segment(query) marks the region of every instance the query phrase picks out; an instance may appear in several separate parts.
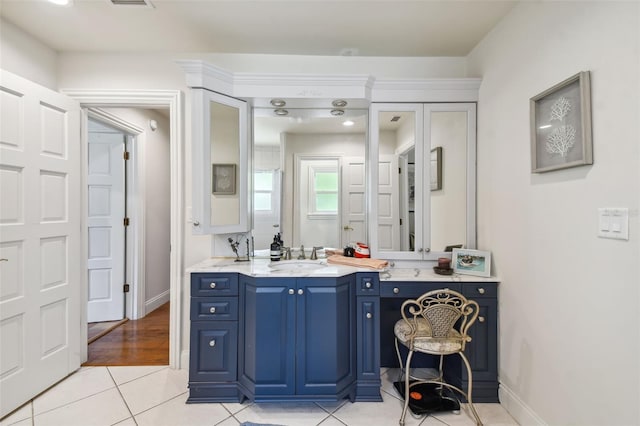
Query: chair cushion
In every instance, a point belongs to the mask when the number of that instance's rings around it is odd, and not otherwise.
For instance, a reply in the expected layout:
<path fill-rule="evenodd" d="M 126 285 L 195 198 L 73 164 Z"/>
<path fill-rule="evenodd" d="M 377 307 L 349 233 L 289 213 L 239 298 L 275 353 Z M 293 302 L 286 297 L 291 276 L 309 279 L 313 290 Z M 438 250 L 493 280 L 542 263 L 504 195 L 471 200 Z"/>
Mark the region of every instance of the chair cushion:
<path fill-rule="evenodd" d="M 462 351 L 462 338 L 459 332 L 455 329 L 451 329 L 448 336 L 443 338 L 441 337 L 437 338 L 431 337 L 432 334 L 430 324 L 423 318 L 416 318 L 417 330 L 412 340 L 412 330 L 410 325 L 403 319 L 397 321 L 394 327 L 394 333 L 397 339 L 405 346 L 412 350 L 422 352 L 433 354 L 450 354 Z"/>

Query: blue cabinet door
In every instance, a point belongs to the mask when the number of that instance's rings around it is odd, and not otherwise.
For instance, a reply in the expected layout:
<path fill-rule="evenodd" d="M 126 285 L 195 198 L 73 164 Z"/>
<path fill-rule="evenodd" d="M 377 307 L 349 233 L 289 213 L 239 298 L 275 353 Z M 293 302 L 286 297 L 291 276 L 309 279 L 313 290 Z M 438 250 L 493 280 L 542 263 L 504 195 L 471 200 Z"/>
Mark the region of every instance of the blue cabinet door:
<path fill-rule="evenodd" d="M 237 322 L 231 321 L 192 321 L 191 326 L 191 342 L 189 378 L 190 382 L 224 382 L 236 380 L 237 359 L 235 355 L 237 347 Z"/>
<path fill-rule="evenodd" d="M 353 275 L 337 278 L 298 278 L 296 300 L 297 304 L 296 361 L 296 394 L 301 395 L 338 395 L 351 387 L 355 381 L 356 369 L 355 288 Z"/>
<path fill-rule="evenodd" d="M 244 314 L 240 318 L 240 329 L 241 343 L 239 347 L 239 382 L 251 395 L 293 395 L 295 391 L 295 330 L 296 282 L 295 278 L 254 278 L 241 275 L 241 286 L 240 303 Z"/>

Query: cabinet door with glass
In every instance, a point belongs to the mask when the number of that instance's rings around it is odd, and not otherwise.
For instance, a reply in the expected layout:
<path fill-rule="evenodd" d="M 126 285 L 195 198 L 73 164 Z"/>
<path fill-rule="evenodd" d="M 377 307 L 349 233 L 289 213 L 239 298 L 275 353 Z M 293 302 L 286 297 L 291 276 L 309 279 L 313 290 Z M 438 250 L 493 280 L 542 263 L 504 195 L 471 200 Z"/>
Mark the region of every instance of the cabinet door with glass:
<path fill-rule="evenodd" d="M 452 246 L 475 247 L 475 135 L 476 105 L 471 103 L 437 104 L 374 104 L 371 108 L 369 188 L 371 188 L 371 217 L 369 231 L 373 256 L 388 259 L 426 260 L 435 259 Z"/>
<path fill-rule="evenodd" d="M 248 107 L 246 102 L 203 89 L 192 89 L 192 112 L 193 116 L 192 141 L 192 185 L 193 189 L 192 212 L 193 232 L 197 234 L 207 234 L 245 232 L 249 230 L 248 173 L 248 152 L 247 123 Z"/>

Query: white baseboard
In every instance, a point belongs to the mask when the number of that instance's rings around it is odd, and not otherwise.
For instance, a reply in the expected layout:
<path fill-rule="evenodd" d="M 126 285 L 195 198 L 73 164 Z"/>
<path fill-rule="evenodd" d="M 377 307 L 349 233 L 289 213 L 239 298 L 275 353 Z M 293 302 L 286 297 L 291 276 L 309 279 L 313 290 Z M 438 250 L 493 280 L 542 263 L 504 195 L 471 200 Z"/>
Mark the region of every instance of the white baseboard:
<path fill-rule="evenodd" d="M 501 383 L 499 386 L 498 393 L 500 403 L 518 423 L 520 426 L 546 426 L 546 423 L 527 405 L 510 389 Z"/>
<path fill-rule="evenodd" d="M 164 292 L 150 299 L 145 302 L 145 315 L 149 313 L 170 301 L 170 291 L 169 289 Z"/>

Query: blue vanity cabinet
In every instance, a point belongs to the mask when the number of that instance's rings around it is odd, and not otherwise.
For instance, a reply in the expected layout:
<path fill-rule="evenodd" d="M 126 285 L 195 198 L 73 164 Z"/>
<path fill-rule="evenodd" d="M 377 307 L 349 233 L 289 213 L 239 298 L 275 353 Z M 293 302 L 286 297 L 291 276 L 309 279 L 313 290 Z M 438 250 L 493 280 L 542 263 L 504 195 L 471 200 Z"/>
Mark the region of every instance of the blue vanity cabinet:
<path fill-rule="evenodd" d="M 335 400 L 349 396 L 353 400 L 355 396 L 356 367 L 355 276 L 351 275 L 335 278 L 256 278 L 241 275 L 240 303 L 243 314 L 240 319 L 240 333 L 242 341 L 239 350 L 239 384 L 244 394 L 254 401 Z"/>
<path fill-rule="evenodd" d="M 465 353 L 470 363 L 473 373 L 473 400 L 479 402 L 498 402 L 498 341 L 497 337 L 498 323 L 498 302 L 497 295 L 498 287 L 496 283 L 478 282 L 464 282 L 462 286 L 462 294 L 478 303 L 480 309 L 478 318 L 469 331 L 472 340 L 467 347 Z M 466 388 L 467 382 L 466 369 L 462 368 L 462 383 Z"/>
<path fill-rule="evenodd" d="M 358 273 L 356 279 L 357 319 L 357 382 L 356 401 L 382 401 L 380 390 L 381 383 L 380 376 L 380 286 L 378 273 Z"/>
<path fill-rule="evenodd" d="M 238 315 L 238 274 L 228 274 L 198 273 L 191 275 L 191 284 L 190 317 L 191 321 L 190 338 L 189 394 L 188 403 L 199 402 L 239 402 L 244 397 L 238 392 L 237 379 Z"/>
<path fill-rule="evenodd" d="M 395 322 L 401 318 L 400 311 L 401 304 L 407 299 L 416 298 L 429 291 L 445 288 L 460 292 L 468 298 L 477 301 L 480 309 L 478 320 L 473 324 L 470 330 L 471 341 L 466 346 L 465 354 L 469 360 L 473 374 L 473 402 L 498 402 L 498 392 L 497 355 L 498 351 L 497 332 L 498 317 L 497 302 L 497 290 L 498 286 L 496 282 L 446 282 L 414 281 L 382 281 L 380 285 L 381 321 L 381 366 L 395 368 L 399 367 L 395 351 L 393 329 Z M 445 380 L 465 390 L 468 384 L 466 370 L 459 356 L 446 356 L 444 362 Z M 422 354 L 413 356 L 412 367 L 438 368 L 437 358 Z M 403 360 L 407 352 L 402 347 Z"/>

